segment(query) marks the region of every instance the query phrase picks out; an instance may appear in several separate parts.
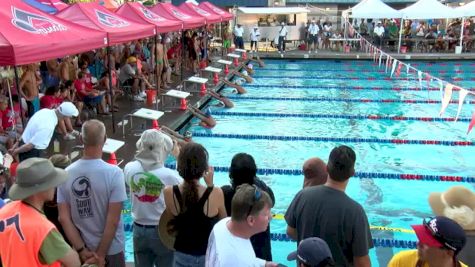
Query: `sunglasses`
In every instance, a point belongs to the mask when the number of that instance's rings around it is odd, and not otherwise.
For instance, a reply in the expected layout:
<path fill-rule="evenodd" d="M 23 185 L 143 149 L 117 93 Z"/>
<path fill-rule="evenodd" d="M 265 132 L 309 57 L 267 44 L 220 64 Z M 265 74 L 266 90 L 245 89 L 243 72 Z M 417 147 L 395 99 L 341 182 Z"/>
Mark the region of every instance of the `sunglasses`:
<path fill-rule="evenodd" d="M 246 216 L 247 218 L 250 215 L 252 210 L 257 202 L 258 201 L 259 201 L 262 195 L 261 191 L 256 187 L 258 186 L 253 185 L 254 189 L 253 202 L 251 206 L 250 206 Z"/>
<path fill-rule="evenodd" d="M 430 223 L 435 223 L 433 218 L 428 218 L 428 220 L 424 219 L 423 221 L 423 225 L 424 225 L 426 229 L 428 229 L 432 236 L 444 246 L 444 247 L 453 251 L 458 251 L 458 249 L 454 246 L 456 246 L 460 243 L 463 243 L 459 240 L 457 240 L 445 237 L 438 232 L 436 227 L 432 227 Z"/>

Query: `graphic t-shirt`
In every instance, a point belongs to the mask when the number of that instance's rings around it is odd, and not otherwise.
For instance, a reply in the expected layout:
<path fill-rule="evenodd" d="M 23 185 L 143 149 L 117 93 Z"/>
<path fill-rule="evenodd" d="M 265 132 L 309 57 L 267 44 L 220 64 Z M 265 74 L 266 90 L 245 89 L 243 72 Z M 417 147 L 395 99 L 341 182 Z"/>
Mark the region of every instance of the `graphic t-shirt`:
<path fill-rule="evenodd" d="M 118 167 L 105 162 L 101 159 L 91 159 L 89 160 L 81 159 L 66 168 L 69 177 L 67 181 L 58 188 L 57 195 L 57 203 L 68 203 L 70 207 L 72 221 L 79 231 L 87 247 L 93 251 L 97 249 L 105 228 L 108 208 L 109 203 L 124 202 L 127 198 L 124 177 L 122 170 Z M 117 228 L 116 234 L 108 251 L 108 255 L 113 255 L 124 251 L 124 227 L 121 219 Z"/>
<path fill-rule="evenodd" d="M 163 167 L 150 171 L 144 171 L 140 162 L 138 161 L 132 161 L 125 166 L 124 171 L 126 181 L 129 186 L 132 205 L 132 216 L 135 222 L 144 225 L 158 225 L 161 216 L 165 209 L 165 205 L 163 193 L 163 189 L 168 185 L 177 185 L 181 183 L 182 179 L 176 171 L 165 167 Z"/>

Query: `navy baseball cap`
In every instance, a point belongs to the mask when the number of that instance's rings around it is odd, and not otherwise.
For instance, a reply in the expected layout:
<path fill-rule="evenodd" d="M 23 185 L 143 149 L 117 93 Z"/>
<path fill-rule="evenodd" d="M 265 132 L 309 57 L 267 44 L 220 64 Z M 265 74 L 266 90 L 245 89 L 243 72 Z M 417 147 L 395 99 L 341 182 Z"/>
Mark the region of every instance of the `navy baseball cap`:
<path fill-rule="evenodd" d="M 420 243 L 427 245 L 431 247 L 436 247 L 449 249 L 457 253 L 462 250 L 465 245 L 466 241 L 466 235 L 463 229 L 459 224 L 452 220 L 446 217 L 442 216 L 436 216 L 438 217 L 430 218 L 428 221 L 424 220 L 422 225 L 414 225 L 412 226 L 417 236 Z"/>
<path fill-rule="evenodd" d="M 289 261 L 297 259 L 303 263 L 309 266 L 320 266 L 320 264 L 325 263 L 328 265 L 333 265 L 334 263 L 330 249 L 325 241 L 317 237 L 313 237 L 302 240 L 299 244 L 297 250 L 289 254 L 287 258 Z"/>

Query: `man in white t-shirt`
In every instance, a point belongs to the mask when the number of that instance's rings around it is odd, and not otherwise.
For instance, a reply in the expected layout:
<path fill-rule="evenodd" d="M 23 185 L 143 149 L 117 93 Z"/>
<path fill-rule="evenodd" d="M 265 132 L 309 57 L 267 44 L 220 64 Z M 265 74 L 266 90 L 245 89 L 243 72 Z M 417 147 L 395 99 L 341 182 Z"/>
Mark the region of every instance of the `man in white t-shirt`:
<path fill-rule="evenodd" d="M 281 22 L 281 26 L 279 30 L 278 35 L 279 36 L 278 41 L 279 53 L 284 53 L 285 51 L 285 41 L 287 37 L 288 31 L 287 27 L 285 22 Z"/>
<path fill-rule="evenodd" d="M 260 38 L 260 32 L 258 28 L 258 24 L 257 26 L 256 24 L 250 32 L 251 47 L 250 45 L 251 52 L 259 50 L 257 48 L 257 44 Z"/>
<path fill-rule="evenodd" d="M 106 139 L 106 130 L 104 124 L 97 120 L 90 120 L 83 123 L 81 136 L 84 147 L 83 156 L 66 169 L 69 177 L 67 182 L 58 187 L 57 198 L 60 222 L 68 239 L 73 247 L 80 255 L 82 261 L 96 255 L 98 265 L 109 267 L 125 267 L 125 258 L 124 229 L 121 217 L 123 203 L 127 198 L 124 176 L 122 170 L 118 167 L 102 160 L 102 152 Z"/>
<path fill-rule="evenodd" d="M 18 155 L 20 162 L 28 158 L 35 157 L 41 157 L 41 151 L 45 150 L 48 147 L 59 120 L 66 117 L 74 117 L 78 116 L 78 111 L 74 104 L 70 102 L 63 102 L 57 109 L 42 109 L 35 113 L 30 119 L 21 137 L 20 143 L 14 146 L 9 152 L 14 156 Z"/>
<path fill-rule="evenodd" d="M 132 203 L 132 216 L 134 221 L 133 234 L 134 262 L 136 266 L 149 267 L 172 266 L 174 261 L 173 252 L 164 245 L 161 240 L 158 231 L 158 224 L 165 209 L 163 190 L 167 185 L 177 185 L 181 183 L 182 179 L 176 171 L 168 168 L 164 167 L 164 163 L 168 156 L 172 151 L 174 144 L 171 138 L 163 133 L 155 129 L 151 129 L 143 132 L 136 145 L 138 152 L 135 157 L 136 160 L 130 162 L 125 166 L 124 171 L 126 181 L 130 189 L 130 195 Z"/>
<path fill-rule="evenodd" d="M 382 25 L 381 21 L 378 21 L 376 26 L 374 29 L 374 41 L 377 46 L 381 47 L 382 45 L 382 41 L 384 36 L 385 30 L 383 26 Z"/>
<path fill-rule="evenodd" d="M 270 210 L 272 205 L 272 201 L 268 194 L 257 187 L 246 184 L 238 186 L 231 205 L 231 217 L 224 218 L 214 226 L 209 238 L 206 256 L 206 267 L 277 267 L 276 263 L 270 262 L 257 258 L 250 241 L 251 236 L 266 230 L 272 217 Z"/>
<path fill-rule="evenodd" d="M 243 37 L 244 29 L 241 24 L 237 24 L 235 28 L 234 27 L 235 43 L 236 48 L 240 49 L 244 49 Z"/>
<path fill-rule="evenodd" d="M 316 54 L 317 51 L 318 43 L 318 34 L 320 30 L 319 26 L 316 24 L 315 20 L 312 20 L 311 23 L 308 28 L 309 38 L 309 45 L 308 49 L 310 53 L 311 52 L 313 46 L 313 50 Z"/>

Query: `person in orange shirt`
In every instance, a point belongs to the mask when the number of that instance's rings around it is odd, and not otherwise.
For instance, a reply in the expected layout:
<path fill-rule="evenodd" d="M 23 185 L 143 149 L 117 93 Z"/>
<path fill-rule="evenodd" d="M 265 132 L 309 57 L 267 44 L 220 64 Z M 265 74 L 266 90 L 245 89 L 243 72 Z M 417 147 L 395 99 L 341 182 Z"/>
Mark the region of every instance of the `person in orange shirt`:
<path fill-rule="evenodd" d="M 9 196 L 12 201 L 0 209 L 0 253 L 1 261 L 4 267 L 26 266 L 30 267 L 51 266 L 58 267 L 62 266 L 71 267 L 77 267 L 81 265 L 78 253 L 69 246 L 53 224 L 44 215 L 43 208 L 44 202 L 53 200 L 56 186 L 66 181 L 68 176 L 66 171 L 54 167 L 50 160 L 39 158 L 30 158 L 18 164 L 16 181 L 9 190 Z M 94 255 L 90 255 L 90 262 L 95 261 Z"/>

